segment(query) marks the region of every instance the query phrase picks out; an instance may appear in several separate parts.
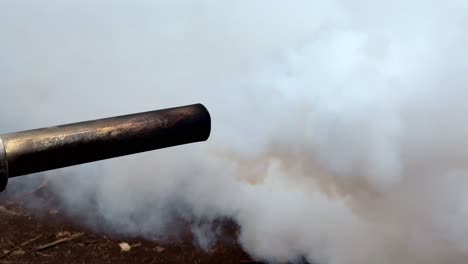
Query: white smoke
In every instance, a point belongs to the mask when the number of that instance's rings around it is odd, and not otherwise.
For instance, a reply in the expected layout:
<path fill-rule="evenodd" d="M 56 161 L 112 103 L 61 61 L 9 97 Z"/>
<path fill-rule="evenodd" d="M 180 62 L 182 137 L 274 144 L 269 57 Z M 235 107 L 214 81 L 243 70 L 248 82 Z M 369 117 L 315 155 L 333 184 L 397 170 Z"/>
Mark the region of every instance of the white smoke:
<path fill-rule="evenodd" d="M 331 1 L 204 0 L 200 1 L 59 1 L 8 0 L 0 2 L 0 46 L 1 132 L 5 132 L 200 102 L 207 106 L 213 117 L 213 137 L 206 143 L 183 146 L 99 163 L 52 172 L 53 185 L 70 212 L 96 226 L 95 218 L 86 216 L 92 206 L 112 231 L 150 237 L 162 237 L 169 231 L 174 210 L 194 221 L 230 217 L 241 226 L 240 239 L 244 249 L 256 258 L 272 261 L 289 261 L 305 255 L 309 261 L 334 264 L 389 263 L 411 264 L 464 263 L 468 255 L 468 128 L 465 117 L 468 112 L 468 12 L 467 1 L 402 1 L 339 0 Z M 202 224 L 193 226 L 202 246 L 211 245 L 207 227 Z"/>

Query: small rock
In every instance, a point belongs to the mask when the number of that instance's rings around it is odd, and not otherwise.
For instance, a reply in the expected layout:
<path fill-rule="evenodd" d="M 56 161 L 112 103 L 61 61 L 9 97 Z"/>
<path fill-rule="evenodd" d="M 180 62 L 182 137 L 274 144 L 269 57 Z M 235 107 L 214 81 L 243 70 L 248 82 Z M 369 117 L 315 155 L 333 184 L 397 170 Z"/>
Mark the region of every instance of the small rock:
<path fill-rule="evenodd" d="M 119 244 L 120 247 L 122 252 L 127 252 L 131 250 L 131 246 L 127 243 L 125 242 L 123 242 Z"/>
<path fill-rule="evenodd" d="M 165 251 L 165 248 L 157 246 L 153 249 L 157 252 L 159 253 L 163 253 L 161 252 Z"/>

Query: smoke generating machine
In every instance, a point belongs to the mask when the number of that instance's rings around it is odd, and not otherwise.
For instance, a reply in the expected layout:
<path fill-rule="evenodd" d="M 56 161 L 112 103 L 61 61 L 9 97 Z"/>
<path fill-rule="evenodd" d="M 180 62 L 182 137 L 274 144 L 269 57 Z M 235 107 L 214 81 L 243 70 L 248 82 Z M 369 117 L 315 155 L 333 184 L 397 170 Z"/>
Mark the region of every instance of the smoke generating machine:
<path fill-rule="evenodd" d="M 5 190 L 9 178 L 86 163 L 133 154 L 190 143 L 205 141 L 209 138 L 211 130 L 211 118 L 207 109 L 201 104 L 184 106 L 121 116 L 63 125 L 0 135 L 0 191 Z"/>

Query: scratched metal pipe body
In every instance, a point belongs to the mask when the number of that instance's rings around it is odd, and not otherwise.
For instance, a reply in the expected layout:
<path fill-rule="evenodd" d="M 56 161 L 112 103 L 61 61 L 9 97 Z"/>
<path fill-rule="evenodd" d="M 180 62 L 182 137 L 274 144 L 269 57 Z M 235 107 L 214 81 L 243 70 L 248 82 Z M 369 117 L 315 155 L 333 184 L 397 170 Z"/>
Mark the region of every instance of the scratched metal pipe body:
<path fill-rule="evenodd" d="M 211 119 L 208 110 L 201 104 L 192 105 L 115 117 L 39 129 L 0 135 L 0 191 L 4 190 L 9 178 L 96 161 L 168 147 L 197 142 L 205 141 L 209 138 L 211 127 Z"/>

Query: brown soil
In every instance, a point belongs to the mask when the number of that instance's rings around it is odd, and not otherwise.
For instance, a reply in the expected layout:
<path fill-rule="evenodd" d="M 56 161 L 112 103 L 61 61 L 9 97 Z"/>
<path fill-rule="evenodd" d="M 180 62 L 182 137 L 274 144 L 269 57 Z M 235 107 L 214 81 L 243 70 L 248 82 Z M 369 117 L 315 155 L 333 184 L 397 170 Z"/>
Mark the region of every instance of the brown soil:
<path fill-rule="evenodd" d="M 212 249 L 205 251 L 194 245 L 192 236 L 189 231 L 168 242 L 146 240 L 137 238 L 117 237 L 110 234 L 94 232 L 77 223 L 73 223 L 72 219 L 53 207 L 45 208 L 42 216 L 32 212 L 24 202 L 28 199 L 37 199 L 37 192 L 43 192 L 47 187 L 42 186 L 40 190 L 36 190 L 21 197 L 12 198 L 5 195 L 0 195 L 0 263 L 124 263 L 211 263 L 215 264 L 228 263 L 259 263 L 252 260 L 241 248 L 237 242 L 237 226 L 229 221 L 221 222 L 223 237 Z M 64 238 L 67 239 L 81 233 L 82 235 L 72 240 L 61 243 L 39 251 L 39 247 Z M 131 250 L 123 253 L 119 245 L 123 241 L 132 246 Z"/>

